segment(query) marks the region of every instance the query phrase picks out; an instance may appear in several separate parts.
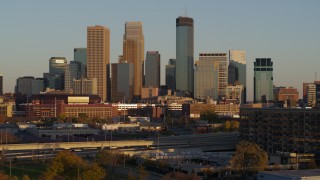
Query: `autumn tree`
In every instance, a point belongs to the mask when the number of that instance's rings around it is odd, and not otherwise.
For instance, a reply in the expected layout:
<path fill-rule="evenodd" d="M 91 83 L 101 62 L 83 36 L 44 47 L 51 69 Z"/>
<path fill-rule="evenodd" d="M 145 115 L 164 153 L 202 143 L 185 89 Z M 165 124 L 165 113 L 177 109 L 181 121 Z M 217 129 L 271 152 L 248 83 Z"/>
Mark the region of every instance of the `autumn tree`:
<path fill-rule="evenodd" d="M 140 165 L 138 166 L 139 180 L 146 180 L 148 176 L 148 172 L 146 171 L 144 166 Z"/>
<path fill-rule="evenodd" d="M 96 157 L 96 160 L 99 165 L 105 168 L 110 168 L 111 172 L 111 176 L 113 180 L 113 176 L 116 166 L 122 163 L 123 161 L 123 154 L 122 154 L 115 150 L 103 150 L 99 152 Z"/>
<path fill-rule="evenodd" d="M 52 161 L 51 164 L 43 175 L 43 179 L 49 180 L 56 179 L 75 179 L 79 178 L 88 180 L 92 179 L 102 179 L 105 175 L 105 174 L 104 170 L 95 163 L 93 164 L 89 164 L 80 157 L 73 153 L 69 151 L 60 151 Z M 90 178 L 87 174 L 90 174 L 93 173 Z"/>
<path fill-rule="evenodd" d="M 268 161 L 268 157 L 267 153 L 263 150 L 256 144 L 251 142 L 246 141 L 242 141 L 237 145 L 235 154 L 231 159 L 230 161 L 231 167 L 240 171 L 245 174 L 246 174 L 263 170 L 266 168 Z"/>
<path fill-rule="evenodd" d="M 234 130 L 239 128 L 240 123 L 237 121 L 231 121 L 230 124 L 230 129 Z"/>

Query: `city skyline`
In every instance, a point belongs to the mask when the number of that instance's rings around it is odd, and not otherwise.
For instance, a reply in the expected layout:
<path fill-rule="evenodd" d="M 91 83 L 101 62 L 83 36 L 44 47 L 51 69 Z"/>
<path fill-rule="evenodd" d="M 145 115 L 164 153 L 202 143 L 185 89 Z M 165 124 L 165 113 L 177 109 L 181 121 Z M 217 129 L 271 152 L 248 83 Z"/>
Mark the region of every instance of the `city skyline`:
<path fill-rule="evenodd" d="M 145 51 L 152 50 L 159 51 L 162 57 L 161 67 L 161 84 L 165 83 L 164 72 L 164 66 L 170 58 L 175 58 L 175 18 L 184 15 L 185 9 L 187 9 L 186 15 L 194 19 L 195 35 L 195 54 L 202 52 L 228 52 L 231 48 L 247 51 L 247 78 L 248 100 L 252 100 L 253 94 L 253 63 L 256 57 L 270 57 L 275 64 L 274 71 L 274 85 L 279 86 L 292 86 L 298 89 L 302 96 L 302 82 L 313 82 L 319 63 L 319 54 L 317 50 L 319 46 L 320 38 L 317 34 L 320 28 L 316 22 L 319 15 L 316 8 L 319 2 L 315 1 L 302 2 L 296 1 L 290 1 L 290 3 L 271 1 L 259 3 L 253 1 L 235 2 L 217 2 L 205 1 L 200 4 L 189 1 L 181 1 L 166 3 L 157 2 L 158 9 L 147 8 L 150 15 L 141 12 L 147 7 L 151 7 L 154 2 L 140 1 L 145 5 L 134 10 L 129 10 L 121 15 L 114 10 L 107 11 L 111 7 L 105 6 L 89 5 L 79 2 L 79 7 L 71 11 L 90 9 L 84 13 L 70 13 L 68 9 L 74 5 L 70 2 L 59 3 L 47 2 L 29 3 L 20 3 L 6 2 L 0 9 L 0 18 L 4 23 L 1 38 L 5 43 L 0 43 L 0 57 L 1 61 L 0 72 L 3 76 L 4 82 L 4 92 L 13 92 L 15 82 L 18 77 L 29 76 L 42 77 L 42 73 L 48 71 L 47 61 L 50 57 L 57 56 L 66 57 L 69 63 L 72 59 L 74 48 L 86 46 L 86 27 L 98 24 L 103 26 L 110 27 L 111 35 L 111 63 L 116 62 L 118 55 L 122 54 L 122 46 L 123 24 L 128 21 L 141 21 L 143 25 L 145 38 Z M 53 9 L 58 7 L 62 10 L 57 13 L 45 13 L 47 8 Z M 117 10 L 121 3 L 114 2 L 112 8 Z M 139 6 L 125 0 L 130 8 Z M 18 14 L 11 14 L 13 7 Z M 97 10 L 105 8 L 104 14 Z M 271 13 L 262 13 L 269 8 Z M 209 7 L 204 7 L 202 3 L 207 3 Z M 218 4 L 215 8 L 210 4 Z M 163 10 L 169 12 L 163 15 Z M 116 19 L 113 14 L 119 15 Z M 10 14 L 10 19 L 5 15 Z M 196 55 L 193 59 L 199 59 Z M 287 69 L 290 63 L 290 70 Z M 154 18 L 159 18 L 154 22 Z M 28 18 L 27 22 L 23 21 Z"/>

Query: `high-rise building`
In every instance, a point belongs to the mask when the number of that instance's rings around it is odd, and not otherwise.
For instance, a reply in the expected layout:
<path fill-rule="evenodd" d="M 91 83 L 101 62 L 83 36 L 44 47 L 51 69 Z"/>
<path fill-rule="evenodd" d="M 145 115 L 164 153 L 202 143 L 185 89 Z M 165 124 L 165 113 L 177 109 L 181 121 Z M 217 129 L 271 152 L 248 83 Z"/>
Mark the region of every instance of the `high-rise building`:
<path fill-rule="evenodd" d="M 229 53 L 229 57 L 228 76 L 228 84 L 231 85 L 242 85 L 244 86 L 243 93 L 243 99 L 242 103 L 245 103 L 246 101 L 246 51 L 236 50 L 230 50 Z"/>
<path fill-rule="evenodd" d="M 200 99 L 204 99 L 209 98 L 213 99 L 218 100 L 226 96 L 227 84 L 227 53 L 200 53 L 199 56 L 199 61 L 196 61 L 195 65 L 194 80 L 194 97 Z"/>
<path fill-rule="evenodd" d="M 122 101 L 130 102 L 133 100 L 133 96 L 134 78 L 134 65 L 131 63 L 112 63 L 111 66 L 112 75 L 111 78 L 111 89 L 112 87 L 111 94 L 111 98 L 113 102 L 124 102 Z"/>
<path fill-rule="evenodd" d="M 174 90 L 176 89 L 176 60 L 174 59 L 169 59 L 169 64 L 165 66 L 165 73 L 166 81 L 166 85 L 169 89 Z"/>
<path fill-rule="evenodd" d="M 313 83 L 303 83 L 303 102 L 304 104 L 308 104 L 307 91 L 307 86 L 311 84 L 315 84 Z"/>
<path fill-rule="evenodd" d="M 49 60 L 49 73 L 46 75 L 45 80 L 49 86 L 48 87 L 52 89 L 59 90 L 64 90 L 64 75 L 67 64 L 67 61 L 65 57 L 51 57 Z"/>
<path fill-rule="evenodd" d="M 88 64 L 87 63 L 87 48 L 74 48 L 74 61 L 76 61 L 80 62 L 84 65 Z"/>
<path fill-rule="evenodd" d="M 141 97 L 141 91 L 143 82 L 144 68 L 144 36 L 141 22 L 126 22 L 125 25 L 125 32 L 123 42 L 123 60 L 133 64 L 134 68 L 134 89 L 133 91 L 134 101 L 139 100 Z"/>
<path fill-rule="evenodd" d="M 84 73 L 84 66 L 81 62 L 77 61 L 70 61 L 70 64 L 67 64 L 65 71 L 65 91 L 73 91 L 74 89 L 74 80 L 77 80 L 81 78 L 85 78 L 87 76 Z"/>
<path fill-rule="evenodd" d="M 256 58 L 256 60 L 254 63 L 254 102 L 261 102 L 265 103 L 273 100 L 273 63 L 270 58 Z"/>
<path fill-rule="evenodd" d="M 149 87 L 158 88 L 160 87 L 160 54 L 157 52 L 159 51 L 147 51 L 145 65 L 145 87 Z"/>
<path fill-rule="evenodd" d="M 40 94 L 40 92 L 44 90 L 44 82 L 42 78 L 35 78 L 31 76 L 26 76 L 24 77 L 20 77 L 16 80 L 15 93 L 21 94 L 25 94 L 29 97 L 34 94 Z"/>
<path fill-rule="evenodd" d="M 97 79 L 95 78 L 91 79 L 81 78 L 77 80 L 75 79 L 73 80 L 74 88 L 74 94 L 89 95 L 96 95 L 97 93 Z"/>
<path fill-rule="evenodd" d="M 315 107 L 316 103 L 316 85 L 312 83 L 313 84 L 308 84 L 306 89 L 307 97 L 306 96 L 307 100 L 307 105 L 310 107 Z"/>
<path fill-rule="evenodd" d="M 52 74 L 59 75 L 63 76 L 64 74 L 65 69 L 67 64 L 67 61 L 65 57 L 51 57 L 49 60 L 49 73 Z"/>
<path fill-rule="evenodd" d="M 91 79 L 96 78 L 97 78 L 97 91 L 98 95 L 102 98 L 102 101 L 107 101 L 107 83 L 108 79 L 107 71 L 107 67 L 110 62 L 110 30 L 106 27 L 105 27 L 97 25 L 95 26 L 91 26 L 87 27 L 87 78 Z"/>
<path fill-rule="evenodd" d="M 193 93 L 194 87 L 194 51 L 194 30 L 193 19 L 188 17 L 178 17 L 176 20 L 176 82 L 176 89 L 182 91 L 190 92 Z"/>
<path fill-rule="evenodd" d="M 0 74 L 0 96 L 3 95 L 3 76 L 4 75 Z"/>

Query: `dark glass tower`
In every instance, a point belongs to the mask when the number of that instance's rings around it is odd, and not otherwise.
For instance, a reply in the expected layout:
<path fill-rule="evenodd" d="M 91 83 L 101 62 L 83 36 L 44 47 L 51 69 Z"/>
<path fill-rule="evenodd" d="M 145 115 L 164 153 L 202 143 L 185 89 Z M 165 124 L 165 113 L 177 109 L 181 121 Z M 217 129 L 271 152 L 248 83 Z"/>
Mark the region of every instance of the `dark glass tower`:
<path fill-rule="evenodd" d="M 176 20 L 176 89 L 185 92 L 189 92 L 193 95 L 194 83 L 194 30 L 193 19 L 188 17 L 178 17 Z"/>

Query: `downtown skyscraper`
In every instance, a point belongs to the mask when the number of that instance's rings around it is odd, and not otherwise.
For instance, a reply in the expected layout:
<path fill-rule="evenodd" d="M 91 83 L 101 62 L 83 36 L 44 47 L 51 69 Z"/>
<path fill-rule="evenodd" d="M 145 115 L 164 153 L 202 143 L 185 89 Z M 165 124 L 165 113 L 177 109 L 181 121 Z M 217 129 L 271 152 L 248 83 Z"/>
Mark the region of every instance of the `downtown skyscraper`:
<path fill-rule="evenodd" d="M 103 101 L 107 101 L 107 83 L 109 75 L 108 77 L 107 75 L 108 71 L 107 70 L 107 66 L 109 66 L 110 60 L 110 30 L 106 27 L 105 27 L 97 25 L 95 26 L 91 26 L 87 27 L 87 78 L 91 79 L 96 78 L 97 80 L 97 91 L 98 95 L 102 98 Z"/>
<path fill-rule="evenodd" d="M 254 63 L 254 102 L 260 102 L 265 103 L 269 101 L 273 100 L 273 63 L 270 58 L 256 58 L 256 60 Z"/>
<path fill-rule="evenodd" d="M 242 98 L 241 102 L 244 103 L 246 102 L 246 51 L 236 50 L 230 50 L 229 53 L 229 57 L 228 76 L 228 84 L 231 85 L 243 85 L 243 89 L 241 97 Z"/>
<path fill-rule="evenodd" d="M 194 34 L 194 30 L 193 19 L 188 17 L 178 17 L 176 20 L 176 89 L 184 92 L 188 92 L 192 94 L 194 89 Z"/>
<path fill-rule="evenodd" d="M 125 33 L 123 39 L 123 56 L 122 58 L 123 60 L 133 64 L 134 68 L 134 79 L 133 98 L 135 102 L 141 98 L 141 93 L 143 81 L 144 69 L 144 36 L 141 22 L 126 22 L 125 25 Z"/>
<path fill-rule="evenodd" d="M 160 54 L 157 52 L 159 51 L 147 51 L 145 65 L 145 87 L 149 87 L 158 88 L 160 87 Z"/>

